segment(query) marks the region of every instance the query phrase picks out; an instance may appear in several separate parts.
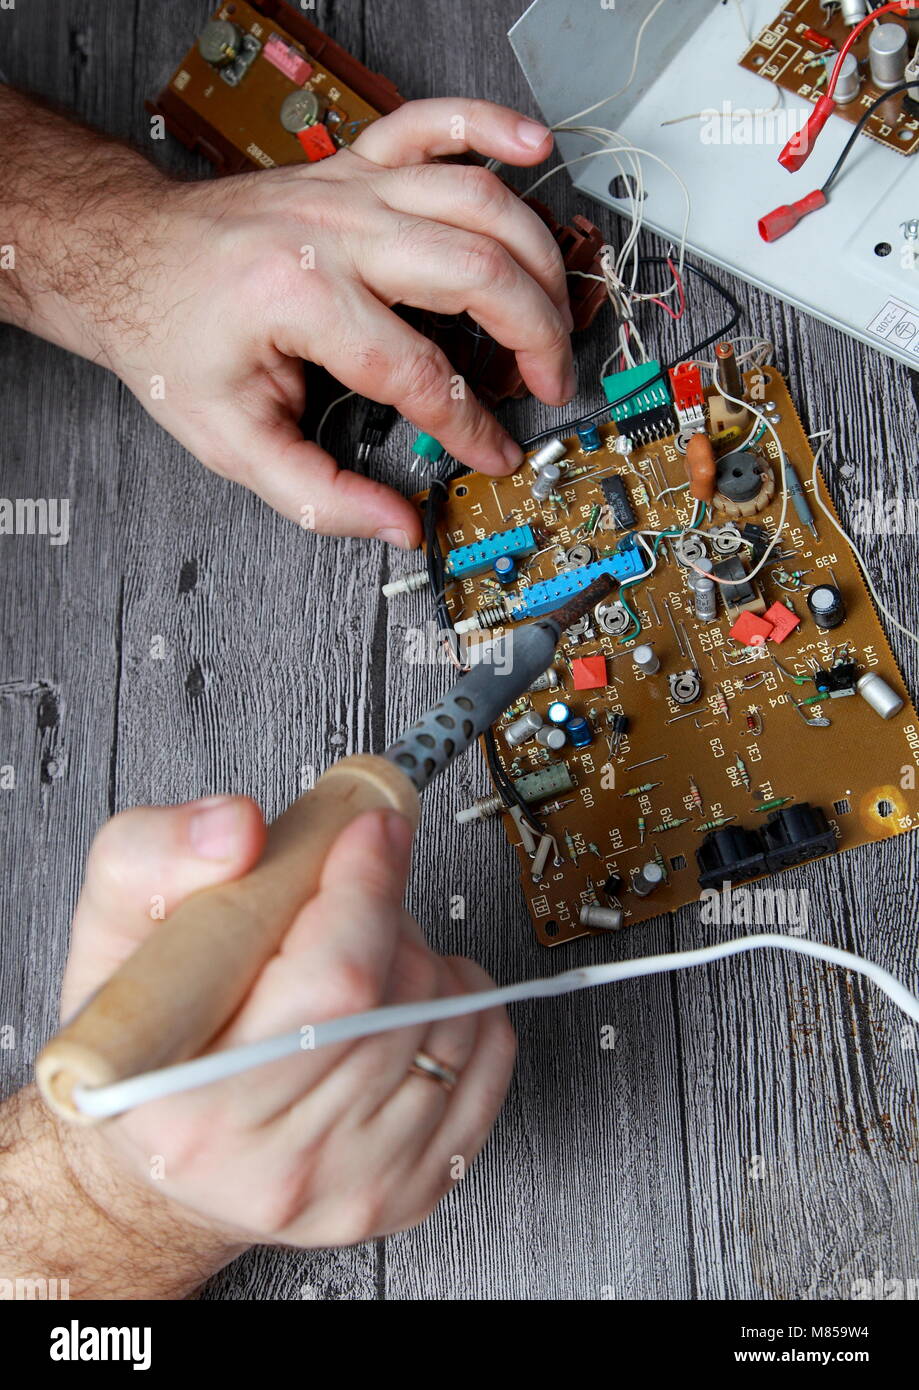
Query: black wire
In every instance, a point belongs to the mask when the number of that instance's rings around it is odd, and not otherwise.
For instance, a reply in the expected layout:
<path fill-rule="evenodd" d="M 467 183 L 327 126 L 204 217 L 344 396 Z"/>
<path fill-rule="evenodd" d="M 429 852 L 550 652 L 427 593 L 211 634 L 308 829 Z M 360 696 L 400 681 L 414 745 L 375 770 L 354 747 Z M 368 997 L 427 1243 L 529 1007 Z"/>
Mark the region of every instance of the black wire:
<path fill-rule="evenodd" d="M 546 437 L 572 433 L 581 425 L 609 412 L 615 407 L 632 399 L 646 390 L 651 385 L 664 379 L 667 372 L 681 362 L 694 358 L 706 348 L 726 337 L 739 323 L 743 315 L 742 307 L 733 295 L 704 270 L 687 262 L 683 268 L 698 277 L 714 289 L 731 310 L 731 318 L 714 333 L 690 347 L 672 362 L 665 364 L 658 373 L 644 381 L 641 386 L 611 402 L 607 402 L 574 420 L 550 427 L 520 442 L 524 451 Z M 668 265 L 667 257 L 642 258 L 644 264 Z"/>
<path fill-rule="evenodd" d="M 830 174 L 820 190 L 826 197 L 831 187 L 838 177 L 854 145 L 871 117 L 889 98 L 907 90 L 918 83 L 916 78 L 896 84 L 886 91 L 868 107 L 854 127 L 850 136 Z"/>

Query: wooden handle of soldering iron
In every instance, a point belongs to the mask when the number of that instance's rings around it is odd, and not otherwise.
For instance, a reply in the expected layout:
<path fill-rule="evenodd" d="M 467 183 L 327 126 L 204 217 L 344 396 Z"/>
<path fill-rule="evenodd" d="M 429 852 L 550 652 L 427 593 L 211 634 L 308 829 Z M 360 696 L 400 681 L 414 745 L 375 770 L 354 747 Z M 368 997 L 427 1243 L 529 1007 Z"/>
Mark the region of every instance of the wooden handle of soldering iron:
<path fill-rule="evenodd" d="M 418 825 L 419 795 L 408 778 L 395 764 L 374 755 L 357 755 L 335 765 L 270 827 L 263 857 L 246 877 L 196 893 L 175 910 L 44 1048 L 36 1062 L 36 1079 L 49 1106 L 69 1120 L 91 1123 L 76 1107 L 73 1088 L 103 1086 L 198 1054 L 241 1004 L 261 968 L 276 950 L 300 908 L 316 891 L 326 855 L 337 836 L 355 817 L 369 810 L 394 809 Z"/>

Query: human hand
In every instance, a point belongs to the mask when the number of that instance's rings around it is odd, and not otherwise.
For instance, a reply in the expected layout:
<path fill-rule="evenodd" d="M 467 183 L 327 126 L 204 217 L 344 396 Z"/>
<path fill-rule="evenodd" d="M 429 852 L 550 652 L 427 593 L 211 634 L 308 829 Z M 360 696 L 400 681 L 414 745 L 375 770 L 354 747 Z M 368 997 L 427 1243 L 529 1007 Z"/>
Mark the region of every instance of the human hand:
<path fill-rule="evenodd" d="M 303 359 L 323 365 L 349 389 L 396 408 L 468 466 L 501 476 L 520 464 L 522 451 L 454 372 L 444 353 L 391 310 L 398 303 L 451 315 L 466 312 L 500 343 L 513 350 L 529 390 L 549 404 L 562 405 L 575 391 L 569 334 L 572 325 L 563 261 L 553 237 L 534 212 L 485 168 L 430 162 L 471 149 L 507 164 L 530 165 L 546 159 L 553 145 L 548 130 L 508 109 L 478 101 L 443 99 L 410 103 L 368 127 L 351 148 L 315 165 L 298 165 L 192 184 L 164 180 L 156 193 L 144 192 L 144 228 L 100 265 L 98 293 L 107 292 L 107 312 L 97 314 L 93 331 L 100 353 L 150 413 L 208 467 L 249 487 L 290 519 L 321 532 L 378 537 L 406 547 L 418 545 L 420 530 L 416 509 L 394 490 L 338 466 L 328 451 L 303 438 L 298 423 L 305 406 Z M 99 203 L 93 218 L 110 222 L 112 198 L 129 199 L 122 187 Z"/>
<path fill-rule="evenodd" d="M 503 1011 L 494 1011 L 308 1052 L 197 1090 L 150 1103 L 101 1126 L 60 1130 L 81 1187 L 123 1223 L 121 1171 L 161 1194 L 162 1213 L 135 1223 L 149 1246 L 149 1220 L 169 1221 L 173 1249 L 177 1239 L 216 1267 L 251 1242 L 320 1246 L 350 1244 L 421 1222 L 483 1145 L 506 1091 L 514 1056 L 513 1035 Z M 411 827 L 394 812 L 363 815 L 340 836 L 327 860 L 318 894 L 299 913 L 276 956 L 266 964 L 243 1005 L 211 1046 L 217 1050 L 385 1003 L 404 1002 L 488 988 L 489 978 L 468 959 L 435 957 L 401 903 L 410 852 Z M 240 797 L 173 808 L 147 808 L 121 814 L 103 828 L 90 853 L 64 985 L 61 1012 L 70 1015 L 155 928 L 150 904 L 171 911 L 194 891 L 240 876 L 259 860 L 265 827 L 255 804 Z M 419 1050 L 458 1074 L 454 1090 L 410 1070 Z M 129 1193 L 128 1212 L 138 1204 Z"/>

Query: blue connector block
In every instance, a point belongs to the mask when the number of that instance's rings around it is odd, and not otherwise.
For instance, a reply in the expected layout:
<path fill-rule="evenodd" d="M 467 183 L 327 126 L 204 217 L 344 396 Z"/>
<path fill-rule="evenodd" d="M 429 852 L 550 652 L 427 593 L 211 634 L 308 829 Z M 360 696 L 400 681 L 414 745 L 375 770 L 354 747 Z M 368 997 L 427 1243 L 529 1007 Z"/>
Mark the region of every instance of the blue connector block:
<path fill-rule="evenodd" d="M 518 598 L 509 600 L 510 617 L 515 620 L 543 615 L 561 606 L 603 574 L 608 574 L 620 583 L 641 573 L 647 567 L 638 548 L 633 546 L 614 555 L 579 568 L 563 572 L 547 580 L 534 584 L 522 591 Z"/>
<path fill-rule="evenodd" d="M 479 575 L 492 567 L 495 560 L 505 556 L 515 558 L 536 552 L 537 544 L 531 527 L 525 525 L 503 533 L 499 533 L 448 552 L 445 563 L 446 574 L 451 578 L 458 579 Z"/>

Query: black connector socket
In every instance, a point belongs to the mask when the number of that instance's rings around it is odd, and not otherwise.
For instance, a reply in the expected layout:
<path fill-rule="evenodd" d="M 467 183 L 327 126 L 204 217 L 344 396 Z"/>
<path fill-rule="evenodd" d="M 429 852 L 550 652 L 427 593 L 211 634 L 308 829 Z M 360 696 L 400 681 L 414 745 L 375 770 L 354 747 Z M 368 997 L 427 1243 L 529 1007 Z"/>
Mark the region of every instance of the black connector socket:
<path fill-rule="evenodd" d="M 719 887 L 727 883 L 740 883 L 802 863 L 835 851 L 837 844 L 836 835 L 823 810 L 808 803 L 800 803 L 772 812 L 764 826 L 749 829 L 741 826 L 723 827 L 709 833 L 695 852 L 700 873 L 698 879 L 701 889 Z"/>

